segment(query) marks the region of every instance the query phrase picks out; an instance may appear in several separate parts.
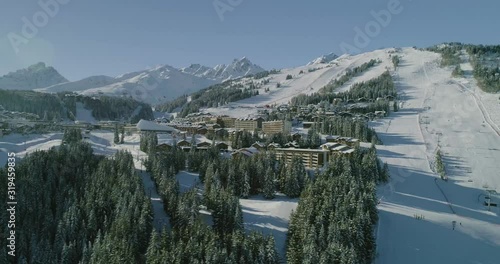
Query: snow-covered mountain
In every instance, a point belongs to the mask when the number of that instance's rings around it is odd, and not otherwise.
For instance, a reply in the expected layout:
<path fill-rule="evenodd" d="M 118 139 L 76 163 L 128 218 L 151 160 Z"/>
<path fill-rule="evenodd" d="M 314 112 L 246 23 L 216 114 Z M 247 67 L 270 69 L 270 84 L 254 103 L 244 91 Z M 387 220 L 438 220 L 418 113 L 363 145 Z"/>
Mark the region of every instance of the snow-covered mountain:
<path fill-rule="evenodd" d="M 89 87 L 83 90 L 79 90 L 80 94 L 92 96 L 90 95 L 102 94 L 114 96 L 123 96 L 132 97 L 137 100 L 153 104 L 159 103 L 176 98 L 184 94 L 189 94 L 219 82 L 218 81 L 206 78 L 196 76 L 192 74 L 183 72 L 176 68 L 167 65 L 163 65 L 152 69 L 122 75 L 115 78 L 108 84 L 96 87 Z"/>
<path fill-rule="evenodd" d="M 77 92 L 86 95 L 104 94 L 114 96 L 130 96 L 140 101 L 155 104 L 174 99 L 184 94 L 189 94 L 214 84 L 220 83 L 229 79 L 233 79 L 261 72 L 265 70 L 245 57 L 234 60 L 231 64 L 227 65 L 221 64 L 212 68 L 198 64 L 193 64 L 188 67 L 180 69 L 167 65 L 162 65 L 151 69 L 123 74 L 114 78 L 107 76 L 93 76 L 74 82 L 69 82 L 65 79 L 58 82 L 43 86 L 37 86 L 29 89 L 41 88 L 36 91 L 49 92 L 59 92 L 66 91 Z"/>
<path fill-rule="evenodd" d="M 339 57 L 339 56 L 333 53 L 329 53 L 329 54 L 324 55 L 315 59 L 307 64 L 307 65 L 311 65 L 320 64 L 329 63 L 333 61 Z"/>
<path fill-rule="evenodd" d="M 64 82 L 68 82 L 68 80 L 58 73 L 53 67 L 47 66 L 46 67 L 45 63 L 40 62 L 29 67 L 12 72 L 0 77 L 0 89 L 19 90 L 28 90 L 50 86 Z"/>
<path fill-rule="evenodd" d="M 46 92 L 61 92 L 66 91 L 75 92 L 82 91 L 93 88 L 105 86 L 113 83 L 117 80 L 112 77 L 101 75 L 97 76 L 92 76 L 78 81 L 72 82 L 65 82 L 57 84 L 44 88 L 36 89 L 37 91 Z"/>
<path fill-rule="evenodd" d="M 225 80 L 237 78 L 252 74 L 254 74 L 265 71 L 262 67 L 252 63 L 248 58 L 244 57 L 240 59 L 234 59 L 232 63 L 228 65 L 222 64 L 216 66 L 212 68 L 198 64 L 193 64 L 188 67 L 180 69 L 181 71 L 200 77 L 206 78 L 219 81 L 225 81 Z"/>

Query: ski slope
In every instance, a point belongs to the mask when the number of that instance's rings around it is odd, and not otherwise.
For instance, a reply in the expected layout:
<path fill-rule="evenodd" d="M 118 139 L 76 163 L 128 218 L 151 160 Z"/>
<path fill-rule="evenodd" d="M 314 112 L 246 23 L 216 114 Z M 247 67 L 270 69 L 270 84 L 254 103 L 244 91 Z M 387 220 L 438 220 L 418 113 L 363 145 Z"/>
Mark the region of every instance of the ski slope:
<path fill-rule="evenodd" d="M 233 117 L 242 118 L 250 117 L 256 115 L 259 107 L 264 107 L 267 105 L 274 105 L 287 104 L 294 97 L 300 94 L 311 94 L 317 92 L 323 87 L 335 79 L 344 75 L 347 69 L 352 69 L 370 61 L 372 59 L 380 59 L 381 62 L 353 79 L 338 89 L 339 92 L 347 90 L 355 83 L 369 80 L 378 77 L 388 69 L 393 67 L 389 52 L 395 49 L 384 49 L 354 56 L 344 55 L 326 64 L 324 63 L 314 64 L 287 69 L 283 69 L 280 73 L 269 76 L 269 83 L 262 86 L 259 90 L 259 95 L 253 97 L 230 103 L 221 107 L 204 109 L 203 112 L 207 112 L 216 115 L 228 115 Z M 292 75 L 292 79 L 286 80 L 286 75 Z M 310 73 L 309 69 L 318 69 Z M 276 87 L 277 83 L 280 83 L 280 88 Z M 249 81 L 243 78 L 242 82 Z M 269 88 L 269 92 L 264 91 Z"/>
<path fill-rule="evenodd" d="M 485 122 L 488 118 L 473 95 L 451 78 L 451 69 L 439 68 L 439 54 L 409 49 L 404 49 L 401 55 L 402 61 L 396 75 L 396 83 L 403 100 L 403 108 L 386 119 L 372 124 L 385 144 L 378 147 L 378 153 L 381 159 L 389 164 L 391 178 L 389 183 L 379 189 L 379 221 L 376 232 L 378 252 L 376 263 L 384 264 L 415 263 L 478 263 L 487 264 L 500 263 L 500 220 L 498 207 L 488 211 L 481 201 L 486 189 L 495 189 L 500 192 L 500 168 L 497 164 L 500 159 L 500 136 Z M 433 172 L 435 152 L 438 148 L 438 141 L 449 178 L 448 182 L 443 181 Z"/>

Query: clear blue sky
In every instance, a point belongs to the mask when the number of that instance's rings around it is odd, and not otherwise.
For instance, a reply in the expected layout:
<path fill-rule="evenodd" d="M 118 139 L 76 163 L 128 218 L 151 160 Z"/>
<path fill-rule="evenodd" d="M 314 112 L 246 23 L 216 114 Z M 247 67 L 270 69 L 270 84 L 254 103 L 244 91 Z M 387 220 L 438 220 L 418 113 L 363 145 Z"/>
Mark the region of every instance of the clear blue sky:
<path fill-rule="evenodd" d="M 230 11 L 225 12 L 221 20 L 211 0 L 69 0 L 44 26 L 39 27 L 36 36 L 18 45 L 19 53 L 15 53 L 8 37 L 9 32 L 22 36 L 23 16 L 33 22 L 33 16 L 42 10 L 37 1 L 1 0 L 0 19 L 0 75 L 42 61 L 53 66 L 68 79 L 75 80 L 92 75 L 103 74 L 113 76 L 161 64 L 183 67 L 193 63 L 199 63 L 211 66 L 222 63 L 229 63 L 232 59 L 246 56 L 255 63 L 267 69 L 302 65 L 314 58 L 330 52 L 341 53 L 340 44 L 344 42 L 353 45 L 356 27 L 364 29 L 366 24 L 374 20 L 370 11 L 387 10 L 388 3 L 395 0 L 333 0 L 309 1 L 281 0 L 243 0 Z M 370 38 L 370 45 L 359 50 L 368 51 L 384 47 L 403 46 L 426 47 L 437 43 L 454 41 L 482 44 L 500 44 L 499 20 L 500 0 L 471 1 L 399 0 L 403 9 L 400 14 L 394 14 L 390 23 L 375 36 Z M 223 4 L 231 0 L 217 0 Z"/>

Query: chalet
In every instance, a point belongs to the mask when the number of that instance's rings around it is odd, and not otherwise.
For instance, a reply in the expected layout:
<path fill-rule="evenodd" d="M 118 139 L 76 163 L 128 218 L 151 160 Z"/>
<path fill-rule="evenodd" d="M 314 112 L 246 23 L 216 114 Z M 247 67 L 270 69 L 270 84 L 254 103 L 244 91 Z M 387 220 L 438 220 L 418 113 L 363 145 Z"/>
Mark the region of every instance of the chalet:
<path fill-rule="evenodd" d="M 262 143 L 258 141 L 254 143 L 250 146 L 257 149 L 260 151 L 262 151 L 266 149 L 266 148 L 265 144 Z"/>
<path fill-rule="evenodd" d="M 178 144 L 175 144 L 179 147 L 191 147 L 192 144 L 190 144 L 192 143 L 186 140 L 182 140 L 176 143 Z"/>
<path fill-rule="evenodd" d="M 204 147 L 208 148 L 212 146 L 212 143 L 206 141 L 202 141 L 204 142 L 201 142 L 197 144 L 197 148 L 201 148 Z"/>
<path fill-rule="evenodd" d="M 273 143 L 275 142 L 268 144 L 267 149 L 270 150 L 274 150 L 278 148 L 281 148 L 281 145 L 277 143 Z"/>
<path fill-rule="evenodd" d="M 199 127 L 198 129 L 197 127 L 196 134 L 205 135 L 208 131 L 209 130 L 205 127 Z"/>
<path fill-rule="evenodd" d="M 172 145 L 165 143 L 163 143 L 156 146 L 156 151 L 163 152 L 170 151 L 173 147 Z"/>
<path fill-rule="evenodd" d="M 227 150 L 229 149 L 229 145 L 227 143 L 223 142 L 219 142 L 215 144 L 216 148 L 220 150 Z"/>

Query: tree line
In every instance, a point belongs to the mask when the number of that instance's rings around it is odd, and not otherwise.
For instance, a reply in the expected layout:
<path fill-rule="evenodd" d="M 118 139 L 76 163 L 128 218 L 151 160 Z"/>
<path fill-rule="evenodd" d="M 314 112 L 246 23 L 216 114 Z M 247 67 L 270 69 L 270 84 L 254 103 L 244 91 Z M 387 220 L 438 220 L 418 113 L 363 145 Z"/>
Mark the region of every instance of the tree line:
<path fill-rule="evenodd" d="M 115 120 L 119 121 L 124 120 L 132 123 L 136 123 L 141 119 L 145 119 L 149 120 L 153 119 L 152 109 L 148 104 L 136 101 L 130 98 L 124 98 L 104 96 L 94 97 L 83 96 L 65 92 L 54 94 L 43 93 L 31 91 L 5 90 L 0 90 L 0 104 L 5 110 L 30 113 L 37 115 L 39 120 L 50 121 L 58 121 L 62 119 L 76 120 L 77 103 L 81 103 L 92 112 L 92 116 L 97 120 Z"/>
<path fill-rule="evenodd" d="M 377 183 L 386 181 L 389 176 L 387 165 L 381 166 L 376 156 L 375 147 L 367 151 L 357 151 L 351 157 L 343 156 L 334 157 L 326 170 L 316 173 L 313 181 L 309 181 L 301 195 L 297 209 L 292 213 L 287 238 L 287 260 L 289 264 L 300 263 L 327 263 L 331 264 L 358 263 L 372 263 L 376 253 L 376 243 L 374 235 L 374 226 L 378 219 L 377 210 L 376 187 Z"/>
<path fill-rule="evenodd" d="M 223 185 L 222 181 L 217 174 L 211 175 L 209 171 L 204 174 L 206 187 L 204 194 L 200 196 L 194 189 L 181 193 L 175 176 L 179 169 L 184 169 L 186 159 L 192 158 L 199 153 L 203 153 L 203 160 L 219 160 L 219 152 L 214 147 L 206 152 L 198 152 L 192 151 L 187 154 L 175 148 L 166 153 L 151 153 L 146 164 L 146 168 L 150 173 L 164 202 L 164 208 L 169 216 L 172 227 L 172 231 L 153 232 L 151 236 L 146 254 L 146 263 L 265 263 L 274 264 L 279 263 L 279 257 L 275 249 L 274 238 L 270 236 L 266 237 L 261 234 L 253 232 L 249 234 L 244 233 L 243 216 L 238 198 L 230 187 Z M 200 208 L 206 208 L 211 211 L 213 226 L 207 226 L 200 218 Z"/>
<path fill-rule="evenodd" d="M 16 164 L 17 205 L 16 210 L 16 241 L 17 247 L 15 263 L 143 263 L 152 226 L 152 211 L 149 199 L 145 196 L 141 180 L 135 171 L 132 156 L 125 152 L 119 152 L 111 159 L 94 155 L 90 145 L 81 141 L 77 135 L 78 131 L 67 131 L 63 137 L 64 143 L 58 148 L 52 148 L 47 151 L 38 151 L 28 155 Z M 0 240 L 2 262 L 7 263 L 6 240 Z M 6 188 L 0 188 L 0 195 L 2 202 L 6 202 Z M 6 224 L 8 217 L 4 210 L 0 215 L 0 221 Z M 6 177 L 0 177 L 2 182 L 6 186 Z M 5 226 L 2 230 L 2 238 L 7 231 Z M 6 175 L 5 169 L 0 169 L 1 175 Z"/>

